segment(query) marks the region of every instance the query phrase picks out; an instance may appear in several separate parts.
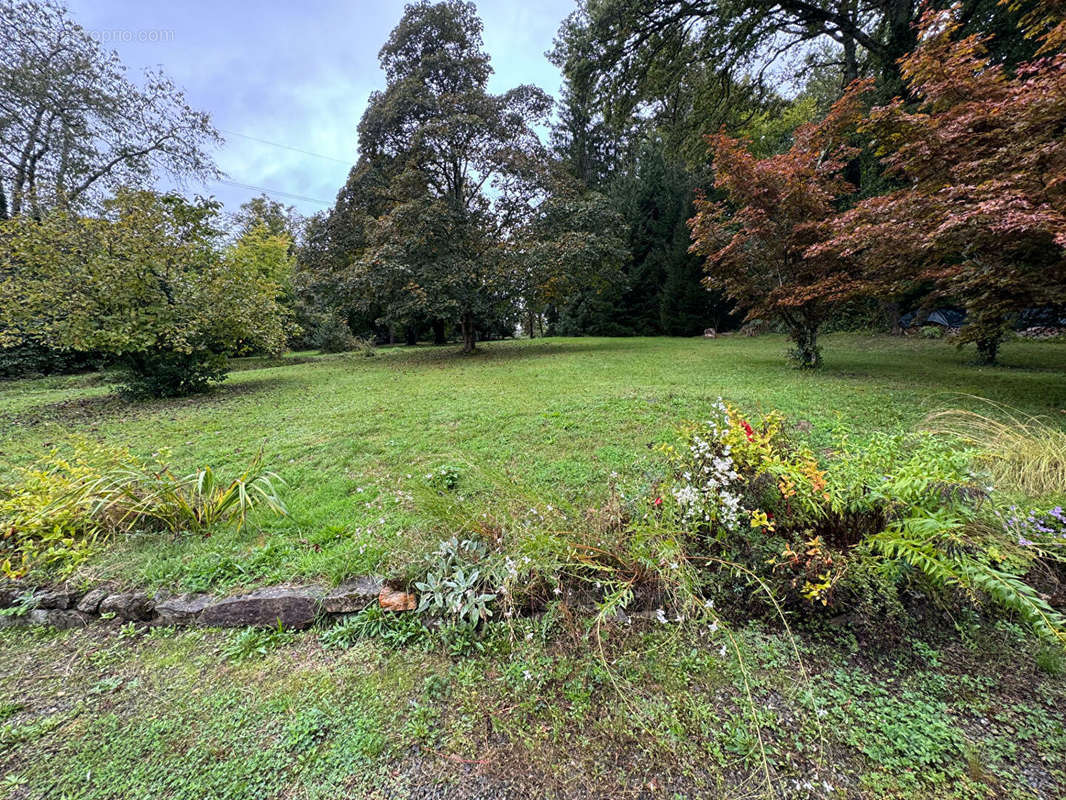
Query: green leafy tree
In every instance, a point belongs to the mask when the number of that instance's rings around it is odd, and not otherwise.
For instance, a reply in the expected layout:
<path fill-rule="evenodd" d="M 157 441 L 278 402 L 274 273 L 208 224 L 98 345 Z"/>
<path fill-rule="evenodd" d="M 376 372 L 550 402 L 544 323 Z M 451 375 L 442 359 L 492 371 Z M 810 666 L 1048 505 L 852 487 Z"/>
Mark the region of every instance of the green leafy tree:
<path fill-rule="evenodd" d="M 364 227 L 368 244 L 351 262 L 350 294 L 362 308 L 378 307 L 383 322 L 401 325 L 425 318 L 458 320 L 465 353 L 474 350 L 477 326 L 498 318 L 511 295 L 506 263 L 497 246 L 507 231 L 514 229 L 527 213 L 546 154 L 533 127 L 545 121 L 551 100 L 537 88 L 523 85 L 497 96 L 486 90 L 491 68 L 481 40 L 482 25 L 473 4 L 452 0 L 435 4 L 424 2 L 409 5 L 378 56 L 387 80 L 386 90 L 374 93 L 359 126 L 362 173 L 368 182 L 357 204 L 358 212 L 373 221 Z"/>
<path fill-rule="evenodd" d="M 261 194 L 243 203 L 233 217 L 233 224 L 237 238 L 247 234 L 257 227 L 264 227 L 269 234 L 276 236 L 286 236 L 294 245 L 304 224 L 303 219 L 294 207 L 285 205 L 265 195 Z"/>
<path fill-rule="evenodd" d="M 512 264 L 513 274 L 527 319 L 526 324 L 530 336 L 534 336 L 535 322 L 550 306 L 557 307 L 581 295 L 600 294 L 621 280 L 629 252 L 624 236 L 624 220 L 607 197 L 596 192 L 582 191 L 580 184 L 557 187 L 537 209 L 519 235 L 503 244 Z"/>
<path fill-rule="evenodd" d="M 278 298 L 282 288 L 277 278 L 288 269 L 288 241 L 259 228 L 226 249 L 218 225 L 219 204 L 204 199 L 191 203 L 176 195 L 160 195 L 142 190 L 123 190 L 105 204 L 103 217 L 80 217 L 58 208 L 38 221 L 22 215 L 0 224 L 0 346 L 13 346 L 30 339 L 63 351 L 96 351 L 111 355 L 127 369 L 127 389 L 137 395 L 168 396 L 200 391 L 225 377 L 226 356 L 253 349 L 275 352 L 285 345 L 286 323 Z"/>

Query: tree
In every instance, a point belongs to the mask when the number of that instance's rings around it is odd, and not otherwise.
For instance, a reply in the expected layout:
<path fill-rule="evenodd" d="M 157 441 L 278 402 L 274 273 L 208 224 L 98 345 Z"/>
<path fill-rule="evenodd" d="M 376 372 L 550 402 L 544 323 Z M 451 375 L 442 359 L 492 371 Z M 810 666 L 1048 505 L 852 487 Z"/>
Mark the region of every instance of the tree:
<path fill-rule="evenodd" d="M 258 227 L 264 227 L 270 235 L 285 236 L 295 245 L 299 233 L 304 223 L 303 219 L 293 206 L 286 206 L 263 193 L 243 203 L 232 217 L 236 236 L 240 238 Z"/>
<path fill-rule="evenodd" d="M 623 266 L 630 256 L 623 235 L 624 221 L 606 197 L 595 192 L 583 191 L 580 183 L 561 181 L 514 239 L 504 243 L 503 247 L 513 265 L 514 282 L 527 317 L 527 326 L 531 339 L 534 334 L 534 321 L 550 305 L 558 306 L 582 294 L 601 292 L 621 279 Z"/>
<path fill-rule="evenodd" d="M 123 190 L 104 204 L 104 217 L 79 217 L 62 208 L 51 211 L 38 221 L 22 215 L 0 224 L 0 347 L 15 346 L 28 339 L 64 351 L 99 351 L 116 357 L 128 370 L 126 387 L 137 395 L 170 396 L 199 391 L 224 378 L 226 356 L 253 349 L 275 352 L 285 344 L 286 323 L 277 299 L 281 290 L 274 276 L 284 272 L 289 242 L 261 230 L 225 249 L 217 223 L 219 205 L 206 199 L 191 203 L 176 195 L 159 195 L 143 190 Z"/>
<path fill-rule="evenodd" d="M 159 172 L 177 180 L 215 178 L 218 173 L 206 149 L 222 141 L 206 114 L 189 107 L 181 91 L 160 71 L 147 71 L 140 88 L 128 79 L 116 52 L 106 51 L 59 6 L 49 0 L 0 0 L 0 181 L 7 189 L 10 215 L 29 213 L 39 216 L 53 206 L 77 209 L 91 206 L 119 186 L 145 186 Z"/>
<path fill-rule="evenodd" d="M 962 36 L 958 10 L 927 13 L 922 21 L 920 46 L 901 63 L 915 107 L 898 98 L 872 110 L 860 128 L 880 143 L 883 164 L 900 189 L 865 200 L 832 221 L 833 238 L 812 249 L 811 256 L 847 258 L 865 270 L 890 279 L 898 292 L 926 282 L 933 284 L 937 297 L 960 300 L 970 315 L 959 342 L 976 342 L 980 361 L 994 363 L 1001 340 L 1014 315 L 1028 307 L 1066 301 L 1066 54 L 1053 52 L 1066 42 L 1066 25 L 1041 19 L 1037 29 L 1045 54 L 1010 71 L 991 59 L 985 36 Z"/>
<path fill-rule="evenodd" d="M 474 350 L 477 324 L 497 315 L 508 296 L 506 264 L 496 244 L 527 215 L 546 154 L 533 127 L 545 121 L 551 100 L 537 88 L 523 85 L 497 96 L 486 90 L 491 68 L 481 40 L 482 26 L 473 4 L 450 0 L 435 4 L 424 2 L 409 5 L 378 56 L 387 80 L 386 90 L 374 93 L 359 126 L 360 168 L 367 181 L 356 209 L 371 222 L 363 227 L 368 245 L 352 260 L 350 287 L 361 308 L 378 307 L 383 321 L 407 325 L 419 318 L 458 319 L 466 353 Z"/>
<path fill-rule="evenodd" d="M 838 203 L 855 189 L 841 175 L 856 151 L 847 141 L 862 113 L 862 96 L 871 86 L 865 81 L 835 104 L 823 121 L 805 125 L 796 130 L 793 145 L 787 152 L 759 160 L 751 154 L 748 143 L 721 133 L 708 137 L 715 171 L 715 188 L 727 198 L 719 201 L 702 195 L 696 199 L 696 212 L 691 221 L 693 250 L 706 258 L 706 287 L 723 291 L 747 312 L 747 319 L 774 319 L 784 323 L 794 347 L 789 356 L 802 369 L 821 365 L 818 331 L 832 305 L 871 288 L 865 280 L 853 274 L 847 261 L 830 253 L 814 256 L 810 250 L 825 239 L 825 224 L 837 211 Z"/>
<path fill-rule="evenodd" d="M 703 84 L 717 105 L 727 104 L 747 93 L 756 97 L 771 93 L 787 58 L 812 66 L 832 66 L 838 71 L 838 93 L 859 77 L 877 77 L 881 96 L 890 97 L 901 87 L 898 61 L 916 45 L 915 28 L 923 4 L 917 0 L 585 0 L 559 33 L 562 39 L 583 41 L 581 49 L 592 61 L 597 92 L 615 119 L 628 118 L 636 106 L 669 103 L 672 98 L 691 93 L 696 84 Z M 1010 8 L 996 0 L 966 0 L 962 4 L 963 19 L 976 32 L 1017 30 L 1010 21 L 1023 13 L 1039 14 L 1043 4 L 1037 0 L 1017 0 Z M 1024 55 L 1021 37 L 1006 35 L 996 45 L 1004 60 Z"/>

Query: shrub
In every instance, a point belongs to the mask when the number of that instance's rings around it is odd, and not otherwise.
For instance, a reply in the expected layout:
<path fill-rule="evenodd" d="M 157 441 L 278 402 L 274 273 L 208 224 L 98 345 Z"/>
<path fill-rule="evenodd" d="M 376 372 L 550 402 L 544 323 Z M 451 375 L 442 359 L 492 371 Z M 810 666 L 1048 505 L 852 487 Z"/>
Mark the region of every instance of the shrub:
<path fill-rule="evenodd" d="M 0 379 L 10 379 L 43 375 L 76 373 L 99 369 L 106 360 L 98 354 L 56 350 L 33 341 L 26 341 L 22 344 L 14 347 L 0 348 Z"/>
<path fill-rule="evenodd" d="M 190 352 L 155 348 L 141 352 L 130 354 L 119 360 L 122 393 L 133 399 L 178 397 L 206 391 L 211 385 L 223 382 L 227 374 L 227 359 L 225 354 L 203 349 L 197 349 Z"/>
<path fill-rule="evenodd" d="M 98 353 L 126 364 L 128 390 L 136 395 L 171 396 L 202 390 L 224 375 L 224 356 L 252 350 L 275 353 L 283 347 L 289 328 L 288 313 L 281 303 L 286 272 L 291 269 L 288 240 L 256 228 L 233 243 L 226 243 L 219 221 L 220 204 L 210 200 L 187 201 L 176 195 L 159 195 L 149 191 L 121 189 L 104 204 L 101 215 L 82 219 L 59 208 L 37 219 L 26 216 L 0 222 L 0 273 L 11 277 L 0 282 L 0 348 L 35 343 L 53 350 Z"/>
<path fill-rule="evenodd" d="M 925 325 L 919 328 L 919 336 L 924 339 L 935 340 L 944 338 L 945 333 L 943 328 L 937 325 Z"/>
<path fill-rule="evenodd" d="M 685 428 L 682 446 L 666 448 L 674 466 L 669 491 L 690 550 L 704 550 L 720 563 L 739 564 L 753 581 L 774 591 L 775 602 L 827 606 L 854 605 L 857 593 L 848 590 L 848 572 L 862 576 L 858 583 L 868 589 L 874 575 L 898 586 L 915 580 L 946 601 L 960 593 L 973 602 L 991 601 L 1018 614 L 1040 632 L 1066 642 L 1066 621 L 1025 578 L 1035 561 L 1064 563 L 1057 528 L 1038 520 L 1029 526 L 1033 539 L 1019 535 L 996 516 L 994 498 L 976 483 L 971 467 L 974 451 L 958 449 L 930 434 L 877 435 L 856 443 L 843 428 L 834 434 L 834 446 L 821 463 L 806 447 L 789 441 L 775 412 L 750 422 L 738 410 L 720 403 L 712 421 Z"/>
<path fill-rule="evenodd" d="M 74 444 L 72 453 L 64 457 L 57 447 L 32 467 L 19 470 L 16 483 L 0 487 L 0 574 L 17 580 L 34 568 L 49 570 L 62 577 L 70 573 L 91 554 L 99 539 L 114 529 L 114 520 L 107 515 L 92 514 L 93 501 L 81 492 L 85 485 L 99 478 L 101 471 L 126 461 L 130 455 L 125 449 L 111 448 L 80 439 Z"/>
<path fill-rule="evenodd" d="M 353 334 L 347 322 L 337 315 L 333 314 L 323 314 L 317 318 L 309 341 L 313 347 L 324 353 L 334 353 L 349 352 L 357 349 L 359 342 Z"/>

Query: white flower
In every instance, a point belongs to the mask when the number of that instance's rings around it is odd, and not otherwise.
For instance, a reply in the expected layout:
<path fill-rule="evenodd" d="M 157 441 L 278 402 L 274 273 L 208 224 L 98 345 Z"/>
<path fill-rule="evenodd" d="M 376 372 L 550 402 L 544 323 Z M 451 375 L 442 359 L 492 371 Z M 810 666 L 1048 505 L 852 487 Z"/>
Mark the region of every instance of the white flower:
<path fill-rule="evenodd" d="M 656 618 L 660 623 L 664 624 L 668 621 L 662 608 L 656 609 Z"/>
<path fill-rule="evenodd" d="M 719 650 L 719 654 L 721 658 L 725 658 L 727 654 L 727 647 L 724 643 Z"/>
<path fill-rule="evenodd" d="M 531 681 L 533 676 L 532 677 L 532 673 L 528 670 L 524 670 L 522 674 L 524 679 L 527 681 Z"/>

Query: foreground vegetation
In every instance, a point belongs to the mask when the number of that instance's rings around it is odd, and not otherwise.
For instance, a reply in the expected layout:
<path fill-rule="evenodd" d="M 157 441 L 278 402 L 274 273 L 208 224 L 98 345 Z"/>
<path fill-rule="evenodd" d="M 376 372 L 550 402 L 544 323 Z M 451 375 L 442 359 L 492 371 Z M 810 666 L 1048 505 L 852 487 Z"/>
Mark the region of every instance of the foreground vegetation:
<path fill-rule="evenodd" d="M 440 348 L 386 348 L 375 358 L 347 355 L 247 361 L 226 386 L 207 397 L 133 405 L 86 375 L 10 383 L 1 400 L 3 469 L 8 480 L 48 449 L 98 442 L 144 459 L 163 458 L 180 477 L 212 464 L 222 495 L 261 450 L 289 514 L 237 508 L 238 523 L 177 532 L 151 525 L 101 541 L 67 575 L 71 583 L 217 593 L 282 581 L 331 582 L 374 571 L 416 587 L 428 617 L 363 612 L 333 627 L 306 631 L 148 631 L 118 622 L 71 633 L 0 631 L 0 763 L 11 797 L 167 795 L 178 797 L 354 796 L 752 797 L 1058 797 L 1064 789 L 1063 646 L 1032 634 L 1032 618 L 946 591 L 939 605 L 928 581 L 908 579 L 896 613 L 846 600 L 845 584 L 818 587 L 825 563 L 808 573 L 761 567 L 782 609 L 760 600 L 749 574 L 702 570 L 697 584 L 661 579 L 674 565 L 660 562 L 671 526 L 648 529 L 630 509 L 669 507 L 668 450 L 682 421 L 713 419 L 720 395 L 736 410 L 734 462 L 742 473 L 773 427 L 763 414 L 783 412 L 790 442 L 764 451 L 806 470 L 804 451 L 824 464 L 845 429 L 858 453 L 872 453 L 948 406 L 1000 415 L 977 395 L 1043 419 L 1051 436 L 1064 428 L 1066 349 L 1055 343 L 1014 342 L 1004 348 L 1005 369 L 974 368 L 946 341 L 836 335 L 824 371 L 810 376 L 780 366 L 783 337 L 664 340 L 561 339 L 496 343 L 462 362 Z M 527 603 L 466 603 L 464 612 L 494 610 L 493 622 L 476 630 L 433 607 L 436 584 L 466 561 L 494 569 L 516 561 Z M 717 540 L 758 570 L 758 541 L 777 548 L 766 520 L 739 541 Z M 621 614 L 609 588 L 636 567 L 660 580 L 636 582 L 637 599 Z M 630 565 L 559 551 L 557 542 L 609 543 Z M 923 480 L 952 476 L 965 441 L 936 451 Z M 713 611 L 684 605 L 686 586 L 715 603 Z M 690 563 L 710 552 L 697 536 L 680 552 Z M 790 516 L 769 501 L 782 533 Z M 940 418 L 946 428 L 966 418 Z"/>
<path fill-rule="evenodd" d="M 1055 798 L 1066 789 L 1062 708 L 1066 693 L 1060 667 L 1008 625 L 980 631 L 964 644 L 945 642 L 934 630 L 899 644 L 890 652 L 836 629 L 797 633 L 819 709 L 812 708 L 787 636 L 757 627 L 738 630 L 736 651 L 705 647 L 697 631 L 654 622 L 593 628 L 556 616 L 499 627 L 482 652 L 455 659 L 440 641 L 398 647 L 376 638 L 340 650 L 313 630 L 240 661 L 230 655 L 240 634 L 200 631 L 129 634 L 121 629 L 30 633 L 0 632 L 0 796 L 15 798 L 163 796 L 177 798 L 384 798 L 555 797 L 578 798 L 887 798 Z"/>

